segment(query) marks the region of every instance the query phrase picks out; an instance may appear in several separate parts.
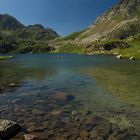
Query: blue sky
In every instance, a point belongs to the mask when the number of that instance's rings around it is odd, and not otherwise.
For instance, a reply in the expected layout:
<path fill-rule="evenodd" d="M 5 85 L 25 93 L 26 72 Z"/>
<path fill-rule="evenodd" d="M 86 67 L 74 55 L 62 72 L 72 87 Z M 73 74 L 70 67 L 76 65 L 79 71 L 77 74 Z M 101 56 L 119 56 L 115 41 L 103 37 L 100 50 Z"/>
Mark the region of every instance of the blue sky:
<path fill-rule="evenodd" d="M 62 36 L 70 34 L 71 32 L 78 31 L 87 27 L 95 21 L 96 17 L 100 15 L 110 7 L 118 2 L 120 0 L 0 0 L 0 14 L 8 13 L 9 14 L 15 17 L 24 24 L 27 25 L 34 24 L 38 23 L 43 25 L 46 27 L 50 27 L 57 31 Z"/>

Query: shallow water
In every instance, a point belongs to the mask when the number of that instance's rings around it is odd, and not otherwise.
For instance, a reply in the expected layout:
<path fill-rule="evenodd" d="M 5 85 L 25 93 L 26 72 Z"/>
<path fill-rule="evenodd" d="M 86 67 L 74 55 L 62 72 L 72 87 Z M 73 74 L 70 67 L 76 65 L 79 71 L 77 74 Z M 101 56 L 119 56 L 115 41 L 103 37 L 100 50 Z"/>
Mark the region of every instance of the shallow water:
<path fill-rule="evenodd" d="M 47 112 L 48 108 L 41 104 L 37 103 L 37 101 L 44 100 L 48 100 L 46 94 L 50 94 L 54 92 L 65 92 L 75 96 L 76 100 L 81 102 L 83 104 L 78 106 L 80 111 L 83 112 L 90 110 L 95 114 L 101 115 L 107 118 L 112 121 L 115 121 L 123 125 L 131 125 L 134 119 L 139 121 L 140 111 L 140 61 L 118 60 L 112 56 L 89 56 L 85 55 L 65 54 L 47 54 L 49 55 L 41 54 L 30 54 L 26 55 L 16 55 L 14 59 L 8 60 L 0 61 L 0 86 L 5 86 L 2 84 L 17 83 L 17 86 L 13 90 L 7 91 L 5 90 L 0 96 L 0 111 L 4 108 L 5 112 L 0 114 L 2 119 L 3 118 L 15 120 L 20 116 L 20 109 L 24 107 L 27 108 L 21 110 L 26 114 L 34 108 L 38 108 Z M 26 118 L 32 117 L 32 115 L 27 115 Z M 38 121 L 37 117 L 34 121 Z M 18 121 L 22 123 L 22 120 Z M 24 125 L 26 122 L 24 119 Z"/>

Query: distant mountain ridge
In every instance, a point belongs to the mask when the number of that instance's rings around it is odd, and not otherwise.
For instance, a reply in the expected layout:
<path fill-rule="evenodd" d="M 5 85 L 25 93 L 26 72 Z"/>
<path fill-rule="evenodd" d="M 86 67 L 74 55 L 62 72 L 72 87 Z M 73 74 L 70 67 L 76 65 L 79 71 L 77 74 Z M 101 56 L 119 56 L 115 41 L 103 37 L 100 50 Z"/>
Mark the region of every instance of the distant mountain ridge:
<path fill-rule="evenodd" d="M 0 14 L 0 27 L 1 35 L 6 37 L 10 37 L 10 38 L 14 37 L 14 39 L 27 40 L 48 40 L 53 39 L 59 36 L 54 30 L 50 28 L 46 28 L 39 24 L 32 25 L 26 26 L 21 23 L 15 18 L 7 14 Z"/>
<path fill-rule="evenodd" d="M 24 25 L 15 18 L 13 16 L 6 14 L 0 14 L 0 52 L 1 54 L 10 53 L 34 53 L 49 52 L 53 50 L 54 48 L 51 46 L 49 46 L 49 41 L 53 40 L 59 36 L 54 30 L 50 28 L 46 28 L 43 26 L 39 24 L 32 25 L 26 26 Z"/>

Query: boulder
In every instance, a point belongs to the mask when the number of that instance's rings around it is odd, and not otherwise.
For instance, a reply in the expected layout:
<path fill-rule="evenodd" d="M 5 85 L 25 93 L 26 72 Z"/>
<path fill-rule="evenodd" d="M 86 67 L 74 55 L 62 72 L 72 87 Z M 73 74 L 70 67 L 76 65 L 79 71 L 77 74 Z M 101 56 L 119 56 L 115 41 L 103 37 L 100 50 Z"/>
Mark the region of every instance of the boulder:
<path fill-rule="evenodd" d="M 8 86 L 14 87 L 17 85 L 14 83 L 10 83 L 10 85 Z"/>
<path fill-rule="evenodd" d="M 17 123 L 9 120 L 6 120 L 0 119 L 0 139 L 3 140 L 7 140 L 13 137 L 19 132 L 20 132 L 21 128 Z"/>
<path fill-rule="evenodd" d="M 130 57 L 129 60 L 135 60 L 135 58 L 134 57 Z"/>
<path fill-rule="evenodd" d="M 116 58 L 121 59 L 122 57 L 122 55 L 117 55 Z"/>

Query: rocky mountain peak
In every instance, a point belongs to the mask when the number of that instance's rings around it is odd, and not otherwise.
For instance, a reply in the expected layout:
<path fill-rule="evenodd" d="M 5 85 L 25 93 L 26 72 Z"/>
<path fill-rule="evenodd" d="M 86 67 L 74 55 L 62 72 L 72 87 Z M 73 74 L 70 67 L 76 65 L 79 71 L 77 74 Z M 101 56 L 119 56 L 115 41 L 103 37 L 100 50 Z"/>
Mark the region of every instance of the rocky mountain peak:
<path fill-rule="evenodd" d="M 8 14 L 0 14 L 0 29 L 3 30 L 14 30 L 24 28 L 24 25 L 19 22 L 18 20 Z"/>
<path fill-rule="evenodd" d="M 104 20 L 108 20 L 112 18 L 117 18 L 128 19 L 136 17 L 139 17 L 140 16 L 139 12 L 140 14 L 139 10 L 140 12 L 140 0 L 121 0 L 118 4 L 114 6 L 109 9 L 101 16 L 97 18 L 96 23 Z"/>

